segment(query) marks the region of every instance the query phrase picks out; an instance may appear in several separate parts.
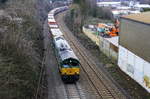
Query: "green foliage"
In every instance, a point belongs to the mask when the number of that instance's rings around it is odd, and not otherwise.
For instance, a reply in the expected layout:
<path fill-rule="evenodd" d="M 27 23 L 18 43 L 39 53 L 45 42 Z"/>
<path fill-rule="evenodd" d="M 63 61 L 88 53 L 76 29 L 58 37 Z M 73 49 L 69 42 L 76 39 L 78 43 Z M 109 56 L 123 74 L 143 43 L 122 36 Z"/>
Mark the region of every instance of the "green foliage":
<path fill-rule="evenodd" d="M 75 10 L 76 9 L 71 9 L 70 14 L 70 15 L 72 19 L 74 18 Z"/>
<path fill-rule="evenodd" d="M 105 19 L 111 19 L 112 17 L 112 15 L 109 8 L 103 8 L 97 7 L 94 1 L 91 2 L 91 0 L 74 0 L 74 3 L 77 3 L 80 7 L 81 13 L 84 19 L 85 18 L 89 16 L 100 18 Z"/>
<path fill-rule="evenodd" d="M 103 19 L 107 19 L 111 20 L 112 18 L 112 14 L 110 8 L 94 7 L 93 6 L 93 10 L 92 8 L 89 15 L 90 16 L 97 18 Z"/>
<path fill-rule="evenodd" d="M 150 8 L 143 8 L 143 12 L 145 12 L 150 11 Z"/>
<path fill-rule="evenodd" d="M 86 15 L 84 16 L 88 15 L 90 9 L 89 2 L 86 2 L 86 0 L 81 0 L 80 6 L 82 15 Z"/>
<path fill-rule="evenodd" d="M 8 0 L 0 0 L 0 3 L 4 3 Z"/>
<path fill-rule="evenodd" d="M 112 15 L 109 8 L 100 8 L 96 6 L 93 6 L 96 4 L 89 4 L 92 3 L 91 0 L 74 0 L 75 5 L 74 3 L 71 8 L 71 9 L 68 13 L 66 17 L 66 22 L 68 26 L 73 32 L 77 33 L 82 31 L 82 26 L 86 24 L 88 20 L 89 17 L 102 19 L 105 20 L 110 20 L 112 19 Z"/>
<path fill-rule="evenodd" d="M 90 24 L 97 25 L 97 23 L 112 23 L 112 21 L 110 20 L 97 18 L 95 17 L 88 17 L 85 23 L 85 26 Z"/>
<path fill-rule="evenodd" d="M 89 8 L 90 8 L 89 4 L 90 3 L 86 1 L 88 0 L 74 0 L 74 3 L 78 4 L 82 13 L 82 15 L 87 15 L 87 14 L 89 11 L 88 7 Z"/>
<path fill-rule="evenodd" d="M 73 3 L 80 4 L 80 1 L 82 0 L 74 0 Z"/>

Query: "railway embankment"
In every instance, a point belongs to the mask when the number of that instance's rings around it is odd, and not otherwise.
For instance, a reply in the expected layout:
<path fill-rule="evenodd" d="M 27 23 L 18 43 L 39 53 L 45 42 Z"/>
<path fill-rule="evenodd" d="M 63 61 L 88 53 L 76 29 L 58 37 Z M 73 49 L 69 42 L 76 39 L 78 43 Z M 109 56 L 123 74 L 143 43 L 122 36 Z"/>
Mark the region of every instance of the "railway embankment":
<path fill-rule="evenodd" d="M 45 19 L 47 14 L 45 10 L 46 2 L 44 1 L 36 0 L 28 0 L 30 1 L 22 0 L 1 0 L 0 3 L 0 99 L 34 99 L 36 95 L 38 83 L 43 56 L 43 42 L 42 29 L 42 25 L 45 15 Z M 1 2 L 4 1 L 6 2 Z"/>

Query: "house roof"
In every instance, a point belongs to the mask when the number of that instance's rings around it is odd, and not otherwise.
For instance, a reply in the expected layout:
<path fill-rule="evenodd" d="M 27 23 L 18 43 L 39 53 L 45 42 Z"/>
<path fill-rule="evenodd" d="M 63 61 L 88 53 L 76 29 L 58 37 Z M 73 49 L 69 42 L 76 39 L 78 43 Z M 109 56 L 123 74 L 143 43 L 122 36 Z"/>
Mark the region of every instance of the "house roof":
<path fill-rule="evenodd" d="M 150 24 L 150 10 L 149 12 L 145 12 L 137 14 L 132 14 L 124 16 L 121 17 L 127 19 L 140 22 L 148 24 Z"/>

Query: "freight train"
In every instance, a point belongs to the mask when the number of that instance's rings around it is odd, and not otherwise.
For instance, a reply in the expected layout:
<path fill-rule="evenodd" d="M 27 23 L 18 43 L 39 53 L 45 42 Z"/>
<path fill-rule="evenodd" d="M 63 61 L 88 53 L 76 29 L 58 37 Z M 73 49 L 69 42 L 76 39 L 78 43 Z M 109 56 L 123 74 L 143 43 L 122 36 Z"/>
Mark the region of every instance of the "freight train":
<path fill-rule="evenodd" d="M 60 30 L 55 19 L 55 15 L 59 13 L 68 9 L 68 6 L 66 6 L 62 7 L 56 8 L 52 10 L 48 13 L 48 23 L 50 30 L 51 35 L 52 35 L 54 47 L 57 60 L 59 65 L 58 67 L 61 77 L 64 82 L 75 82 L 79 80 L 80 68 L 80 64 L 79 60 L 75 54 L 67 41 L 63 36 L 63 34 Z"/>

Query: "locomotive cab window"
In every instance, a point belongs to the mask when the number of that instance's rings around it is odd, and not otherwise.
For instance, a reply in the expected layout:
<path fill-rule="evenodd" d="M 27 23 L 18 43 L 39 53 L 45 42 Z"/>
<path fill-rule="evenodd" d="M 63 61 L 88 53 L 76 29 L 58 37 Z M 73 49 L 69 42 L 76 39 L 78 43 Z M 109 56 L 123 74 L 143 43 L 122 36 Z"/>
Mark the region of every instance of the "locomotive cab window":
<path fill-rule="evenodd" d="M 70 62 L 69 62 L 71 66 L 76 67 L 80 64 L 79 63 L 77 60 L 70 60 Z"/>
<path fill-rule="evenodd" d="M 68 60 L 64 60 L 62 63 L 62 65 L 64 68 L 68 68 L 69 67 L 70 68 L 75 67 L 79 67 L 79 61 L 74 59 L 66 59 Z"/>
<path fill-rule="evenodd" d="M 57 36 L 56 41 L 61 39 L 64 40 L 62 37 L 58 37 Z"/>

